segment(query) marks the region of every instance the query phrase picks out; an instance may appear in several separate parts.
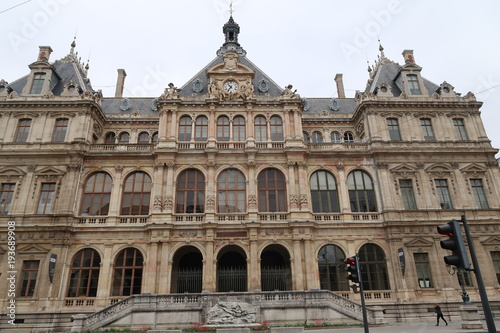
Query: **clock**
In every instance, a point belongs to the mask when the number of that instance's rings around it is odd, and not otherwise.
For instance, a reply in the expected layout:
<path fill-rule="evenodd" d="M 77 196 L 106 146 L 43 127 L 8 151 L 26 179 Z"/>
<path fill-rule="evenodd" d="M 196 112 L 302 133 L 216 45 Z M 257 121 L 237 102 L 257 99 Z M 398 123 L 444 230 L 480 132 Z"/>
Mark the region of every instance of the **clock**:
<path fill-rule="evenodd" d="M 238 85 L 236 81 L 232 81 L 232 80 L 224 83 L 224 90 L 229 93 L 233 93 L 237 91 L 238 87 Z"/>

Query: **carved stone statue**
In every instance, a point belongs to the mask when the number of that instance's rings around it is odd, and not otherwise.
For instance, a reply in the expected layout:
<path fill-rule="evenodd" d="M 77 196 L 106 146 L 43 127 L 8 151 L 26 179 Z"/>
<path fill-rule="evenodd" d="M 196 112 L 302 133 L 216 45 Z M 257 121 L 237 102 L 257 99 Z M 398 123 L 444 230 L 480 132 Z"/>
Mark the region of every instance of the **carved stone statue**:
<path fill-rule="evenodd" d="M 166 88 L 164 93 L 162 97 L 166 98 L 167 99 L 174 99 L 179 98 L 179 92 L 182 90 L 175 87 L 173 83 L 169 83 L 168 86 L 170 88 Z"/>
<path fill-rule="evenodd" d="M 288 86 L 287 85 L 281 95 L 284 97 L 289 98 L 298 98 L 298 95 L 296 94 L 297 90 L 296 88 L 294 91 L 292 91 L 293 87 L 290 83 Z"/>
<path fill-rule="evenodd" d="M 236 324 L 255 323 L 256 317 L 256 310 L 254 306 L 248 303 L 242 302 L 224 302 L 220 301 L 208 311 L 207 318 L 207 323 L 212 325 L 231 324 Z"/>

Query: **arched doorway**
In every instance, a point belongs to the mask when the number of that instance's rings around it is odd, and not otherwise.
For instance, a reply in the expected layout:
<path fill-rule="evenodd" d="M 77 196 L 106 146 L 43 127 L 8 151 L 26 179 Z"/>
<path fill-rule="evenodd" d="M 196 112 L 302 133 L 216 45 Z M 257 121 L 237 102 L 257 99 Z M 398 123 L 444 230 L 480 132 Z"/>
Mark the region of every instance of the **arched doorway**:
<path fill-rule="evenodd" d="M 384 252 L 377 244 L 367 243 L 362 246 L 359 251 L 359 260 L 361 267 L 361 275 L 364 290 L 389 290 L 390 288 L 386 259 Z"/>
<path fill-rule="evenodd" d="M 292 279 L 290 263 L 290 256 L 287 250 L 283 246 L 277 245 L 270 245 L 264 249 L 261 255 L 261 287 L 262 291 L 275 291 L 292 290 Z"/>
<path fill-rule="evenodd" d="M 245 252 L 240 247 L 234 246 L 227 246 L 220 251 L 217 260 L 217 292 L 228 292 L 232 291 L 237 292 L 247 291 L 247 261 Z"/>
<path fill-rule="evenodd" d="M 178 250 L 174 256 L 173 261 L 171 285 L 171 293 L 201 293 L 202 289 L 203 267 L 203 259 L 202 255 L 198 249 L 192 246 L 185 246 Z"/>

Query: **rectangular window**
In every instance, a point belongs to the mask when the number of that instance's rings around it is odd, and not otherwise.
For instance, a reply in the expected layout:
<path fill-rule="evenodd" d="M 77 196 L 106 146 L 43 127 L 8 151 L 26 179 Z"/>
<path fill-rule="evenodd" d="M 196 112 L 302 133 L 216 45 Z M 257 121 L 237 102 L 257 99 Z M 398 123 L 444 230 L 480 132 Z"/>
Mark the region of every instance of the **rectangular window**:
<path fill-rule="evenodd" d="M 37 276 L 39 267 L 39 261 L 35 260 L 31 261 L 24 261 L 21 274 L 21 287 L 19 297 L 33 297 L 36 285 Z"/>
<path fill-rule="evenodd" d="M 53 204 L 56 185 L 55 183 L 42 183 L 42 185 L 40 197 L 37 212 L 37 214 L 50 214 L 52 211 L 52 206 Z"/>
<path fill-rule="evenodd" d="M 26 142 L 27 140 L 31 124 L 31 119 L 20 119 L 18 123 L 15 139 L 15 142 Z"/>
<path fill-rule="evenodd" d="M 426 118 L 422 118 L 424 119 L 420 119 L 421 127 L 422 128 L 423 136 L 425 141 L 434 141 L 435 139 L 433 131 L 432 126 L 431 120 Z"/>
<path fill-rule="evenodd" d="M 451 198 L 446 179 L 436 179 L 435 181 L 436 189 L 439 200 L 440 205 L 442 209 L 453 209 Z"/>
<path fill-rule="evenodd" d="M 481 179 L 471 179 L 470 182 L 473 194 L 478 208 L 486 209 L 490 208 L 487 201 L 486 196 Z"/>
<path fill-rule="evenodd" d="M 398 119 L 393 118 L 389 118 L 388 120 L 387 118 L 387 123 L 390 139 L 390 140 L 395 141 L 401 141 L 401 138 L 399 128 Z"/>
<path fill-rule="evenodd" d="M 468 140 L 467 131 L 466 133 L 465 125 L 463 119 L 453 119 L 453 122 L 458 140 Z"/>
<path fill-rule="evenodd" d="M 497 281 L 500 285 L 500 251 L 493 251 L 492 253 L 491 251 L 492 260 L 496 276 L 497 280 Z"/>
<path fill-rule="evenodd" d="M 414 258 L 416 270 L 417 274 L 418 284 L 420 288 L 432 288 L 433 286 L 430 269 L 429 259 L 427 253 L 414 253 Z"/>
<path fill-rule="evenodd" d="M 64 142 L 68 126 L 68 119 L 57 119 L 55 125 L 53 136 L 53 142 Z"/>
<path fill-rule="evenodd" d="M 411 179 L 399 179 L 401 194 L 405 210 L 416 210 L 417 208 Z"/>
<path fill-rule="evenodd" d="M 465 281 L 464 282 L 465 287 L 473 287 L 473 283 L 472 278 L 469 271 L 465 271 L 461 270 L 459 271 L 457 271 L 457 277 L 459 281 L 458 281 L 460 286 L 461 284 L 461 280 Z"/>
<path fill-rule="evenodd" d="M 33 83 L 31 89 L 31 94 L 41 94 L 42 92 L 42 90 L 45 80 L 46 73 L 37 73 L 35 75 L 34 73 Z"/>
<path fill-rule="evenodd" d="M 12 200 L 14 193 L 15 188 L 15 184 L 11 183 L 5 183 L 0 185 L 0 215 L 8 215 L 8 214 L 10 210 Z"/>
<path fill-rule="evenodd" d="M 409 90 L 411 95 L 421 95 L 421 91 L 419 86 L 418 79 L 417 75 L 413 74 L 409 74 L 411 75 L 407 75 L 407 78 Z"/>

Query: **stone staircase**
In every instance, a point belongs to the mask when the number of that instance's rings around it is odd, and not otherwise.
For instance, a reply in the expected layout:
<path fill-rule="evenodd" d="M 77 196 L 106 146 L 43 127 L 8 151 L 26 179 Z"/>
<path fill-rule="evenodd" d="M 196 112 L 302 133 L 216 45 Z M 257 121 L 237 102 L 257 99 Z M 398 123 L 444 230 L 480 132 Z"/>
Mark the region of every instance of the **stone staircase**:
<path fill-rule="evenodd" d="M 114 328 L 119 329 L 128 328 L 137 329 L 145 326 L 157 329 L 172 327 L 191 327 L 195 325 L 223 328 L 241 325 L 252 326 L 257 326 L 264 322 L 272 325 L 321 322 L 330 323 L 357 323 L 362 322 L 362 309 L 360 305 L 331 291 L 310 291 L 267 292 L 178 294 L 158 295 L 148 294 L 134 295 L 90 315 L 75 315 L 72 332 L 90 331 L 102 328 Z M 385 322 L 382 307 L 373 307 L 368 310 L 368 321 L 373 324 L 380 324 Z"/>

